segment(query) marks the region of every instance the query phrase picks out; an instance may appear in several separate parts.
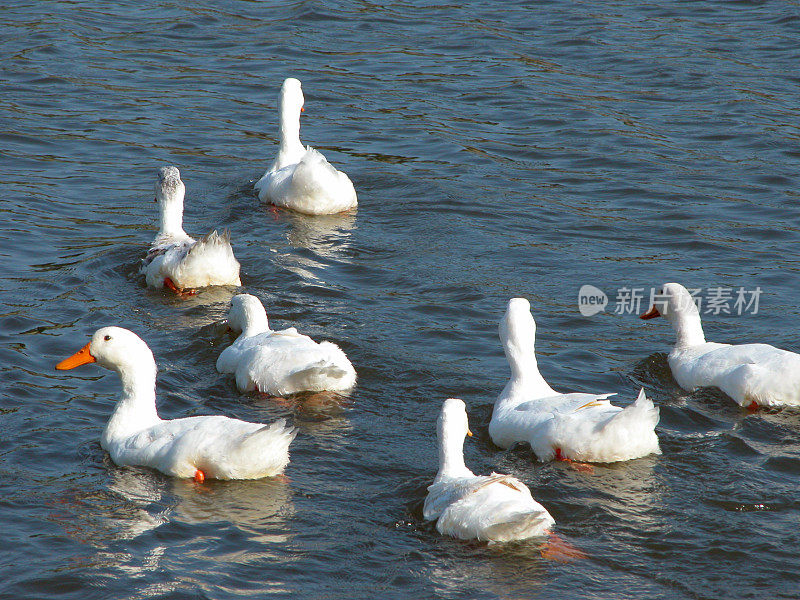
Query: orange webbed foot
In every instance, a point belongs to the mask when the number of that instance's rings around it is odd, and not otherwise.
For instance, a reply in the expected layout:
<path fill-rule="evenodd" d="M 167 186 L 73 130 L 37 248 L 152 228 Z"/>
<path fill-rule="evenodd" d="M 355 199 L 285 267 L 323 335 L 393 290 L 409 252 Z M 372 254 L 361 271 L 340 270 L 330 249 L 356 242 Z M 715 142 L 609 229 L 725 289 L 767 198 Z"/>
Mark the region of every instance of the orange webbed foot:
<path fill-rule="evenodd" d="M 579 472 L 594 473 L 594 467 L 589 464 L 575 461 L 563 455 L 561 448 L 555 448 L 555 459 L 559 461 L 566 462 L 570 468 Z"/>
<path fill-rule="evenodd" d="M 205 481 L 206 477 L 205 473 L 201 470 L 197 469 L 194 475 L 194 481 L 197 483 L 202 483 Z"/>
<path fill-rule="evenodd" d="M 540 551 L 543 558 L 560 562 L 567 563 L 588 558 L 585 553 L 559 536 L 551 534 L 548 540 Z"/>
<path fill-rule="evenodd" d="M 163 282 L 165 287 L 173 292 L 180 297 L 183 298 L 195 295 L 198 291 L 194 289 L 186 289 L 178 288 L 172 280 L 168 277 L 166 277 Z"/>

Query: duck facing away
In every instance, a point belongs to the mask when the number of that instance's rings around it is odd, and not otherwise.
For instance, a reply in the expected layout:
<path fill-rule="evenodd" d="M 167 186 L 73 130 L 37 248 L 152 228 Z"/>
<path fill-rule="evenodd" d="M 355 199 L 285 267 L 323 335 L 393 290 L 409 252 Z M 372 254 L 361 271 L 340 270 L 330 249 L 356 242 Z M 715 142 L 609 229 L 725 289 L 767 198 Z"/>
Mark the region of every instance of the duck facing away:
<path fill-rule="evenodd" d="M 56 368 L 63 371 L 94 362 L 100 366 L 117 372 L 122 382 L 123 391 L 101 437 L 101 445 L 119 466 L 146 466 L 176 477 L 193 477 L 199 482 L 207 478 L 224 479 L 256 479 L 280 474 L 289 462 L 288 449 L 297 432 L 281 419 L 269 425 L 247 422 L 222 416 L 198 416 L 164 421 L 157 414 L 155 398 L 156 366 L 152 353 L 144 341 L 131 331 L 117 327 L 105 327 L 96 331 L 89 343 L 75 354 L 59 363 Z"/>
<path fill-rule="evenodd" d="M 304 147 L 299 138 L 300 115 L 303 110 L 304 99 L 300 81 L 294 78 L 287 78 L 282 85 L 279 102 L 280 122 L 280 143 L 277 156 L 271 167 L 255 185 L 260 200 L 310 215 L 331 214 L 349 210 L 357 207 L 357 199 L 354 187 L 347 175 L 331 166 L 323 155 L 309 146 Z"/>
<path fill-rule="evenodd" d="M 220 354 L 216 366 L 219 373 L 234 373 L 239 391 L 256 391 L 277 396 L 304 391 L 347 391 L 356 384 L 356 372 L 344 352 L 336 345 L 327 341 L 317 343 L 308 336 L 300 334 L 294 327 L 276 332 L 270 329 L 265 309 L 258 298 L 249 294 L 239 294 L 232 298 L 227 323 L 232 330 L 241 332 L 238 338 Z"/>
<path fill-rule="evenodd" d="M 590 462 L 608 463 L 633 459 L 653 453 L 660 454 L 659 444 L 654 429 L 659 419 L 659 411 L 641 390 L 636 400 L 624 409 L 611 404 L 607 398 L 615 394 L 559 393 L 550 387 L 539 372 L 534 347 L 536 329 L 529 302 L 523 298 L 513 298 L 508 302 L 507 311 L 500 322 L 499 333 L 511 370 L 511 378 L 495 402 L 489 430 L 492 440 L 500 447 L 507 448 L 517 442 L 528 442 L 539 460 L 546 461 L 554 458 Z"/>
<path fill-rule="evenodd" d="M 424 502 L 423 513 L 426 520 L 437 520 L 436 527 L 441 534 L 463 539 L 473 539 L 492 542 L 505 542 L 547 535 L 555 521 L 545 508 L 533 499 L 530 490 L 520 481 L 512 476 L 494 473 L 488 476 L 477 476 L 464 465 L 463 444 L 466 435 L 472 435 L 468 427 L 468 420 L 464 402 L 459 399 L 448 399 L 443 404 L 437 423 L 437 430 L 439 446 L 439 470 L 433 482 L 428 488 L 428 494 Z"/>
<path fill-rule="evenodd" d="M 160 228 L 139 270 L 145 274 L 147 286 L 158 288 L 167 287 L 177 293 L 192 293 L 195 288 L 217 285 L 241 286 L 239 271 L 240 266 L 233 253 L 228 232 L 219 234 L 215 231 L 196 241 L 186 234 L 182 226 L 185 186 L 181 179 L 179 170 L 173 166 L 166 166 L 159 169 L 155 192 L 160 212 Z"/>
<path fill-rule="evenodd" d="M 699 312 L 691 295 L 685 287 L 677 283 L 666 283 L 661 290 L 660 299 L 640 318 L 650 319 L 662 316 L 668 320 L 676 332 L 677 342 L 667 357 L 672 373 L 680 387 L 688 391 L 703 387 L 717 387 L 741 406 L 754 409 L 760 406 L 800 406 L 800 354 L 780 349 L 767 344 L 749 344 L 737 345 L 709 342 L 705 340 Z"/>

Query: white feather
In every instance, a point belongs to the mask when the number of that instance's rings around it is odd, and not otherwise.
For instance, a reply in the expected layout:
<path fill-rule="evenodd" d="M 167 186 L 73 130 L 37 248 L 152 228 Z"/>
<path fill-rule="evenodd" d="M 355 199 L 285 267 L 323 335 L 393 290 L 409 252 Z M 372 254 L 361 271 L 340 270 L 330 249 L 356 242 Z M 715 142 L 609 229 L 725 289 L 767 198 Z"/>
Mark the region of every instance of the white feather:
<path fill-rule="evenodd" d="M 288 449 L 297 432 L 282 419 L 268 425 L 243 421 L 222 416 L 198 416 L 164 421 L 157 414 L 155 400 L 156 365 L 152 353 L 144 342 L 131 331 L 116 327 L 105 327 L 95 332 L 89 345 L 89 351 L 99 365 L 117 372 L 122 382 L 123 392 L 102 435 L 101 444 L 118 466 L 148 466 L 171 476 L 193 477 L 199 469 L 206 477 L 220 479 L 253 479 L 276 475 L 282 472 L 289 461 Z"/>
<path fill-rule="evenodd" d="M 677 336 L 676 344 L 667 358 L 674 377 L 681 388 L 691 391 L 700 387 L 718 387 L 742 407 L 753 404 L 765 406 L 800 406 L 800 354 L 780 349 L 767 344 L 754 344 L 732 345 L 705 341 L 699 312 L 691 295 L 685 287 L 676 283 L 666 283 L 662 289 L 659 316 L 664 316 L 672 324 Z"/>
<path fill-rule="evenodd" d="M 169 278 L 179 288 L 185 289 L 219 285 L 241 286 L 239 275 L 240 266 L 233 253 L 229 233 L 213 231 L 196 241 L 182 230 L 183 205 L 185 189 L 177 167 L 163 167 L 159 172 L 159 178 L 156 184 L 156 196 L 160 210 L 160 229 L 141 265 L 140 272 L 145 273 L 147 286 L 158 288 L 164 287 L 164 279 Z"/>

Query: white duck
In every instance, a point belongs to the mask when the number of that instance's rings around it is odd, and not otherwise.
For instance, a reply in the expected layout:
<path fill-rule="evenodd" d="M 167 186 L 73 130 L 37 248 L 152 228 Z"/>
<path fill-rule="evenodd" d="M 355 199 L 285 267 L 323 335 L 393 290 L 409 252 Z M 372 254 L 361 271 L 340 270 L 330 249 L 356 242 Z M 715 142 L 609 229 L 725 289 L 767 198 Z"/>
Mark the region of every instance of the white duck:
<path fill-rule="evenodd" d="M 530 312 L 530 304 L 525 298 L 514 298 L 509 301 L 506 313 L 500 323 L 499 332 L 511 370 L 511 378 L 495 402 L 489 430 L 492 439 L 499 447 L 508 448 L 516 442 L 528 442 L 539 460 L 546 461 L 554 458 L 590 462 L 606 463 L 632 459 L 660 452 L 658 440 L 654 430 L 659 418 L 659 411 L 641 390 L 636 400 L 624 409 L 611 404 L 606 398 L 615 394 L 559 393 L 550 387 L 539 372 L 534 349 L 535 335 L 535 322 Z"/>
<path fill-rule="evenodd" d="M 347 391 L 355 385 L 356 372 L 343 351 L 336 345 L 327 341 L 319 343 L 291 328 L 273 332 L 269 327 L 266 311 L 258 298 L 249 294 L 239 294 L 232 298 L 227 323 L 232 330 L 241 332 L 238 338 L 220 354 L 216 366 L 220 373 L 235 373 L 237 386 L 242 391 L 255 391 L 275 395 L 283 395 L 303 391 Z"/>
<path fill-rule="evenodd" d="M 56 368 L 62 371 L 92 362 L 118 373 L 122 383 L 123 392 L 101 437 L 101 444 L 117 465 L 150 467 L 175 477 L 193 477 L 199 482 L 207 478 L 226 479 L 253 479 L 276 475 L 282 472 L 289 461 L 288 448 L 297 431 L 281 419 L 269 425 L 247 422 L 222 416 L 199 416 L 163 421 L 157 414 L 155 401 L 156 363 L 147 344 L 131 331 L 117 327 L 105 327 L 96 331 L 89 343 L 74 355 L 60 362 Z"/>
<path fill-rule="evenodd" d="M 754 409 L 758 406 L 773 406 L 800 405 L 800 355 L 765 344 L 751 344 L 735 345 L 706 342 L 698 309 L 691 295 L 684 286 L 677 283 L 666 283 L 663 287 L 655 304 L 640 318 L 649 319 L 662 316 L 668 320 L 676 332 L 677 341 L 667 358 L 674 377 L 681 388 L 691 391 L 699 387 L 713 386 L 719 388 L 741 406 Z"/>
<path fill-rule="evenodd" d="M 239 270 L 240 266 L 233 253 L 228 232 L 219 234 L 215 231 L 196 241 L 185 233 L 182 226 L 185 186 L 181 179 L 179 170 L 173 166 L 167 166 L 159 169 L 155 192 L 160 212 L 160 229 L 141 265 L 140 272 L 145 273 L 147 286 L 158 288 L 167 287 L 179 294 L 193 293 L 194 288 L 216 285 L 240 286 Z"/>
<path fill-rule="evenodd" d="M 357 206 L 357 199 L 354 187 L 347 175 L 331 166 L 323 155 L 309 146 L 304 147 L 299 138 L 300 114 L 303 110 L 304 99 L 300 81 L 294 78 L 287 78 L 282 85 L 279 104 L 280 118 L 280 143 L 277 156 L 271 167 L 255 185 L 260 200 L 310 215 L 331 214 L 349 210 Z"/>
<path fill-rule="evenodd" d="M 472 435 L 468 427 L 468 420 L 464 402 L 459 399 L 448 399 L 443 404 L 437 423 L 439 446 L 439 469 L 433 483 L 429 486 L 423 509 L 425 520 L 437 520 L 436 528 L 441 534 L 463 539 L 475 539 L 492 542 L 504 542 L 546 535 L 555 522 L 547 510 L 532 498 L 530 490 L 520 481 L 512 476 L 494 473 L 488 476 L 477 476 L 464 465 L 463 444 L 466 435 Z"/>

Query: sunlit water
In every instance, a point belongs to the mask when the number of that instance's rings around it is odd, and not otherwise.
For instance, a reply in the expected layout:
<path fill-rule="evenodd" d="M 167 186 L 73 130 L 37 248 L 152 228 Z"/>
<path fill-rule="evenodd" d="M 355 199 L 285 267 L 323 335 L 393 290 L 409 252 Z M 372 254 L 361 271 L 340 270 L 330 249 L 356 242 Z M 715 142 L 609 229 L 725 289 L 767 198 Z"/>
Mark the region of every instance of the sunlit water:
<path fill-rule="evenodd" d="M 794 598 L 800 591 L 800 411 L 748 413 L 714 390 L 686 393 L 676 387 L 664 359 L 674 336 L 664 321 L 642 322 L 616 300 L 621 287 L 649 290 L 669 280 L 700 288 L 763 289 L 757 314 L 703 315 L 708 338 L 719 341 L 764 341 L 799 351 L 798 108 L 800 14 L 796 3 L 664 3 L 508 2 L 464 4 L 226 1 L 191 3 L 30 2 L 2 8 L 0 123 L 2 238 L 0 514 L 3 536 L 0 591 L 7 598 L 695 598 Z M 242 268 L 243 289 L 262 298 L 273 323 L 339 343 L 359 370 L 359 385 L 349 398 L 298 397 L 279 400 L 237 393 L 233 380 L 215 373 L 215 358 L 230 339 L 215 326 L 235 289 L 209 289 L 186 301 L 146 289 L 136 267 L 155 231 L 152 187 L 158 166 L 177 164 L 187 185 L 186 230 L 199 235 L 216 226 L 230 229 Z M 159 363 L 159 409 L 164 417 L 219 413 L 260 422 L 288 416 L 299 428 L 285 480 L 194 484 L 146 470 L 115 468 L 97 442 L 119 387 L 115 375 L 92 367 L 56 374 L 53 365 L 84 345 L 93 330 L 109 323 L 131 328 L 148 341 Z M 487 436 L 492 403 L 509 375 L 495 328 L 511 296 L 529 297 L 538 323 L 537 347 L 544 376 L 559 390 L 616 391 L 627 404 L 642 384 L 660 407 L 662 455 L 579 473 L 560 463 L 538 464 L 526 446 L 501 452 Z M 523 479 L 557 520 L 557 533 L 588 556 L 567 564 L 544 559 L 537 543 L 495 547 L 444 539 L 421 519 L 421 503 L 436 469 L 435 420 L 443 398 L 464 398 L 477 436 L 466 443 L 467 463 L 477 471 L 503 470 Z M 307 100 L 301 135 L 353 178 L 361 204 L 354 215 L 315 219 L 267 210 L 251 189 L 276 152 L 276 92 L 288 74 L 302 79 Z M 578 311 L 578 288 L 593 284 L 610 296 L 605 312 L 587 318 Z"/>

